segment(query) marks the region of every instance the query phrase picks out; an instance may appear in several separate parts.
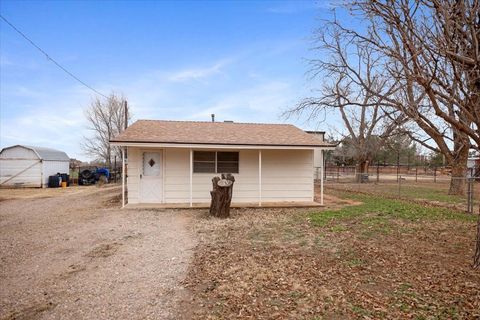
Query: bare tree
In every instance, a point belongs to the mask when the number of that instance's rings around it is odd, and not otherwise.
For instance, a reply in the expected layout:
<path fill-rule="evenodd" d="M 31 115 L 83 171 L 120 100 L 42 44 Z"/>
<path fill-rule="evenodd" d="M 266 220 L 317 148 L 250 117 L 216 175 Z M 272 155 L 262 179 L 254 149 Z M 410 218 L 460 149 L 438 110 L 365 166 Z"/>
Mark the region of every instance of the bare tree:
<path fill-rule="evenodd" d="M 480 139 L 480 1 L 474 0 L 353 0 L 348 3 L 352 14 L 358 14 L 367 27 L 366 33 L 344 27 L 336 21 L 334 23 L 346 37 L 370 46 L 385 59 L 385 69 L 395 81 L 382 92 L 377 92 L 377 96 L 382 98 L 401 110 L 437 143 L 439 149 L 447 157 L 453 158 L 450 153 L 445 152 L 445 140 L 436 124 L 442 121 L 452 130 L 453 145 L 461 155 L 458 159 L 450 159 L 461 162 L 471 146 L 479 151 Z M 480 267 L 480 217 L 479 219 L 476 254 L 474 260 L 474 267 Z M 400 105 L 397 99 L 403 90 L 405 98 Z M 438 117 L 432 122 L 432 116 Z"/>
<path fill-rule="evenodd" d="M 382 147 L 382 143 L 405 121 L 405 117 L 394 109 L 387 109 L 383 99 L 374 94 L 389 81 L 381 71 L 380 59 L 369 46 L 362 46 L 343 37 L 337 28 L 330 28 L 326 25 L 317 32 L 318 40 L 316 48 L 324 58 L 311 61 L 311 74 L 313 78 L 324 78 L 318 97 L 306 98 L 295 107 L 288 111 L 286 115 L 294 115 L 307 114 L 309 119 L 317 119 L 320 114 L 333 110 L 339 113 L 346 129 L 343 140 L 347 143 L 352 157 L 356 160 L 357 170 L 357 179 L 361 182 L 361 174 L 366 173 L 375 153 Z"/>
<path fill-rule="evenodd" d="M 371 40 L 367 41 L 363 37 L 359 37 L 356 32 L 345 29 L 335 19 L 333 22 L 324 24 L 320 39 L 325 43 L 325 30 L 329 30 L 335 40 L 336 46 L 329 45 L 328 48 L 335 51 L 335 63 L 329 63 L 337 69 L 341 69 L 350 75 L 355 85 L 365 91 L 365 96 L 371 96 L 380 103 L 385 114 L 395 123 L 399 124 L 404 123 L 399 133 L 409 135 L 412 140 L 435 152 L 441 152 L 445 155 L 447 162 L 452 168 L 452 176 L 449 193 L 463 195 L 465 191 L 465 175 L 470 143 L 468 136 L 464 133 L 452 127 L 437 115 L 422 87 L 415 82 L 413 75 L 408 73 L 400 62 L 384 53 L 376 46 L 371 44 Z M 346 49 L 341 48 L 343 42 L 367 52 L 369 58 L 353 62 L 348 59 Z M 373 86 L 368 76 L 363 76 L 357 63 L 363 65 L 363 68 L 379 75 L 384 80 Z M 394 44 L 396 53 L 403 57 L 401 53 L 403 48 Z M 405 117 L 400 123 L 398 120 L 398 112 Z M 454 113 L 454 105 L 450 104 L 447 108 Z M 359 104 L 356 113 L 362 112 Z M 370 63 L 374 58 L 374 64 Z"/>
<path fill-rule="evenodd" d="M 398 82 L 403 85 L 391 96 L 383 96 L 385 103 L 391 107 L 396 109 L 406 115 L 409 120 L 405 124 L 399 131 L 409 136 L 413 141 L 434 152 L 439 152 L 444 155 L 447 165 L 451 166 L 452 172 L 450 183 L 449 194 L 456 195 L 465 195 L 466 183 L 465 175 L 467 170 L 467 163 L 470 146 L 470 141 L 467 135 L 451 126 L 436 115 L 431 106 L 428 97 L 422 96 L 421 91 L 413 87 L 413 83 L 399 79 Z"/>
<path fill-rule="evenodd" d="M 89 123 L 89 129 L 93 134 L 89 137 L 84 137 L 84 141 L 82 147 L 86 153 L 98 159 L 104 161 L 109 167 L 111 164 L 112 156 L 116 156 L 121 157 L 120 149 L 111 147 L 109 141 L 115 136 L 122 132 L 126 126 L 125 122 L 130 120 L 131 115 L 126 108 L 126 99 L 122 96 L 112 93 L 107 100 L 101 100 L 97 98 L 92 102 L 89 108 L 85 110 L 85 115 Z"/>

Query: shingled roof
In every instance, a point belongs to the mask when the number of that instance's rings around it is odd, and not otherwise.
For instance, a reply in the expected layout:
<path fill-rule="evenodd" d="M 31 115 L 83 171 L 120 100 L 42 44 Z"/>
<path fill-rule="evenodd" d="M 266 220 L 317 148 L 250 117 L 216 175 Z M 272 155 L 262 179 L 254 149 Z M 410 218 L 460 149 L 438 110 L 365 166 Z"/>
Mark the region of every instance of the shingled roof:
<path fill-rule="evenodd" d="M 122 133 L 110 141 L 117 143 L 153 143 L 186 144 L 237 145 L 268 146 L 291 146 L 318 147 L 331 146 L 331 144 L 324 142 L 318 138 L 292 125 L 286 124 L 263 124 L 249 123 L 215 122 L 175 121 L 153 120 L 139 120 L 130 126 Z"/>

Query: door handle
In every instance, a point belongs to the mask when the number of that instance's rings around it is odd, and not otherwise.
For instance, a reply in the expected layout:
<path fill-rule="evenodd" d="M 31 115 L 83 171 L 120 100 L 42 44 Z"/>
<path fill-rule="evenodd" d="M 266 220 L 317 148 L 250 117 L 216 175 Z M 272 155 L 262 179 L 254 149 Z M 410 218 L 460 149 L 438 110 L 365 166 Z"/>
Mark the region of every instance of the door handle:
<path fill-rule="evenodd" d="M 141 174 L 140 174 L 140 178 L 141 180 L 143 175 Z"/>

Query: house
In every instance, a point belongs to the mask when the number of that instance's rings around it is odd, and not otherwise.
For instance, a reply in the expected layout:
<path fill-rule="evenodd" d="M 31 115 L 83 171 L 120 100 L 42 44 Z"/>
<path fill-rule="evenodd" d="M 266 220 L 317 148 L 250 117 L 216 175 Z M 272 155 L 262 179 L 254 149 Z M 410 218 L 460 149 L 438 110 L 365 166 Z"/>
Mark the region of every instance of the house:
<path fill-rule="evenodd" d="M 48 186 L 48 180 L 49 176 L 59 173 L 69 173 L 69 157 L 65 152 L 53 149 L 41 147 L 21 145 L 16 145 L 4 148 L 0 152 L 0 186 L 30 187 L 44 187 Z"/>
<path fill-rule="evenodd" d="M 469 178 L 479 178 L 480 176 L 480 158 L 478 157 L 469 157 L 467 161 L 467 170 L 466 177 Z"/>
<path fill-rule="evenodd" d="M 308 133 L 292 125 L 284 124 L 265 124 L 247 123 L 139 120 L 111 141 L 111 145 L 126 148 L 128 159 L 128 175 L 126 183 L 128 190 L 128 201 L 129 205 L 149 203 L 194 206 L 209 203 L 213 177 L 223 173 L 233 173 L 235 180 L 232 203 L 237 204 L 261 206 L 275 203 L 314 204 L 314 151 L 328 149 L 334 147 L 316 135 Z"/>

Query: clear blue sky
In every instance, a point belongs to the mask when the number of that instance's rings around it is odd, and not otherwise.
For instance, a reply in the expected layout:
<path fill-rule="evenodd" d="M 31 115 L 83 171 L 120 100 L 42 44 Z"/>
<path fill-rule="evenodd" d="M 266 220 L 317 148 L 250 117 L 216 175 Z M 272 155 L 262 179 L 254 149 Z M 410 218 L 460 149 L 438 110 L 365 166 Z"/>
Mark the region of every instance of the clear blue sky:
<path fill-rule="evenodd" d="M 281 118 L 281 112 L 312 92 L 305 74 L 308 68 L 307 59 L 312 57 L 311 46 L 312 31 L 318 26 L 318 19 L 330 16 L 328 0 L 314 1 L 171 2 L 149 1 L 0 1 L 0 13 L 60 63 L 81 79 L 103 93 L 118 92 L 127 97 L 135 119 L 210 120 L 210 113 L 216 113 L 218 121 L 231 120 L 239 122 L 291 122 L 305 129 L 328 129 L 326 123 L 319 125 L 298 120 Z M 57 148 L 65 151 L 72 157 L 87 160 L 80 147 L 81 138 L 89 134 L 83 112 L 88 106 L 94 94 L 64 73 L 2 21 L 0 25 L 0 108 L 0 145 L 27 144 Z"/>

